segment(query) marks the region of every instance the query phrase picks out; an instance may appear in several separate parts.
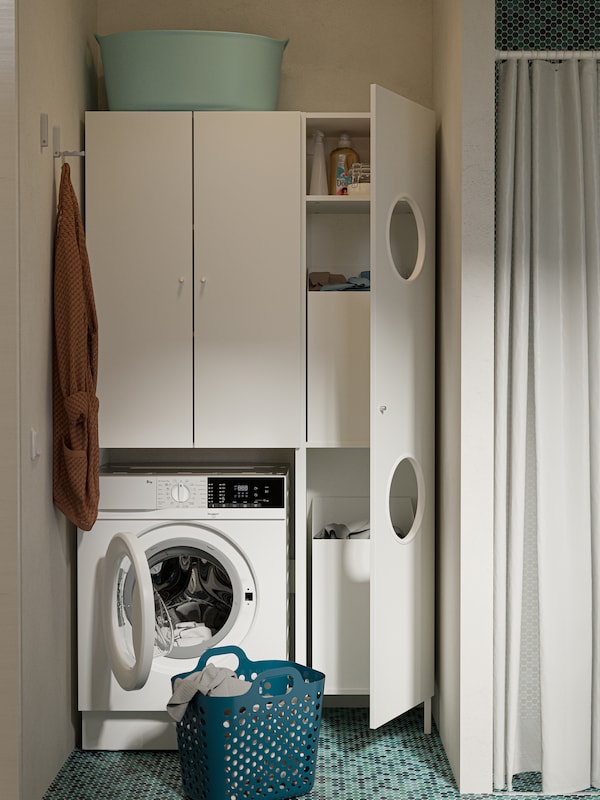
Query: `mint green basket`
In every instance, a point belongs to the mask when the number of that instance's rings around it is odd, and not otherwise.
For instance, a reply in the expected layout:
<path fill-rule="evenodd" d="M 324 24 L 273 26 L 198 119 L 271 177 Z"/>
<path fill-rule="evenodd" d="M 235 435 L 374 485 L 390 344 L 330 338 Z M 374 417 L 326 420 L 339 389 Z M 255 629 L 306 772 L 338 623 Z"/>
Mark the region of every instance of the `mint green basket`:
<path fill-rule="evenodd" d="M 95 37 L 100 45 L 109 110 L 276 110 L 282 58 L 288 40 L 277 40 L 270 37 L 234 32 L 179 30 L 150 30 L 124 32 Z"/>

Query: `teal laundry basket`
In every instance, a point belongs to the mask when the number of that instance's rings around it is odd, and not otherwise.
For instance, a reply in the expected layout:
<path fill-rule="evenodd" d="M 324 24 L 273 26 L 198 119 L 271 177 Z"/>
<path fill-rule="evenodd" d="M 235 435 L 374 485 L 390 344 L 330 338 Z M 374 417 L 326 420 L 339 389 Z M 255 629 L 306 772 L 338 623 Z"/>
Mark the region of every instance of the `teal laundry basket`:
<path fill-rule="evenodd" d="M 325 674 L 294 662 L 279 660 L 250 661 L 239 647 L 210 648 L 203 654 L 193 672 L 201 671 L 212 657 L 229 654 L 236 655 L 239 663 L 235 671 L 238 677 L 253 682 L 247 694 L 233 697 L 218 697 L 196 694 L 177 726 L 177 736 L 183 788 L 186 795 L 193 800 L 257 800 L 261 798 L 289 798 L 308 793 L 313 785 L 321 721 Z M 173 686 L 176 679 L 193 673 L 189 672 L 172 677 Z"/>

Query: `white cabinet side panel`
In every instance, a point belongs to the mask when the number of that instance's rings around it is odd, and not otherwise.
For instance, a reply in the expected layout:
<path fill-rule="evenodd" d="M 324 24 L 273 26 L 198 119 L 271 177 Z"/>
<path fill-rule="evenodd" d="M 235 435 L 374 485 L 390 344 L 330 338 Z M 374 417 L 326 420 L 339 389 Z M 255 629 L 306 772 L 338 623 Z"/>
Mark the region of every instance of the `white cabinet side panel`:
<path fill-rule="evenodd" d="M 301 405 L 303 378 L 302 372 L 301 219 L 301 120 L 299 112 L 199 112 L 194 115 L 195 247 L 195 445 L 203 447 L 298 447 L 304 436 Z"/>
<path fill-rule="evenodd" d="M 86 200 L 87 240 L 99 326 L 99 434 L 101 447 L 183 447 L 192 445 L 193 426 L 192 417 L 192 117 L 190 113 L 98 112 L 86 114 Z"/>

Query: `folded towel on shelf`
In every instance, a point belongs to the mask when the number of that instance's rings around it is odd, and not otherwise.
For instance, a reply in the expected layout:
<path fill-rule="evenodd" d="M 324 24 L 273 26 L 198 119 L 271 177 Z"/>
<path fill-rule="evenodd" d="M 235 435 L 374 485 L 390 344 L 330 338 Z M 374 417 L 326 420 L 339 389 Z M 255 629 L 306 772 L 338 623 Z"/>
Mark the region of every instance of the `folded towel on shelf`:
<path fill-rule="evenodd" d="M 231 669 L 208 664 L 204 669 L 191 673 L 183 678 L 176 678 L 173 685 L 173 693 L 167 705 L 167 712 L 172 719 L 179 722 L 183 717 L 189 703 L 198 692 L 207 696 L 229 697 L 242 695 L 248 692 L 253 683 L 239 678 Z"/>
<path fill-rule="evenodd" d="M 326 284 L 322 285 L 320 289 L 322 291 L 370 291 L 370 270 L 362 270 L 358 277 L 352 277 L 337 283 L 330 281 Z"/>
<path fill-rule="evenodd" d="M 309 272 L 309 291 L 318 291 L 327 286 L 345 284 L 347 278 L 342 274 L 336 274 L 325 271 Z"/>

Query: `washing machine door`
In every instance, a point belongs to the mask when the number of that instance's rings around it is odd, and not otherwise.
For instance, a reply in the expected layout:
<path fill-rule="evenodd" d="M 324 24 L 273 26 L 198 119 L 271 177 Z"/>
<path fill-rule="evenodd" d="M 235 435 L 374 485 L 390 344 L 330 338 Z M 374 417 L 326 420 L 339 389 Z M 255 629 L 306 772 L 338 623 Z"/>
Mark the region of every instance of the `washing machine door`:
<path fill-rule="evenodd" d="M 143 688 L 155 672 L 171 674 L 186 671 L 173 662 L 179 659 L 188 662 L 199 657 L 207 648 L 227 644 L 243 644 L 252 630 L 259 601 L 256 582 L 247 556 L 230 536 L 207 525 L 194 522 L 162 522 L 137 533 L 117 533 L 111 540 L 104 558 L 102 605 L 102 617 L 107 655 L 114 677 L 123 689 L 130 691 Z M 251 524 L 243 522 L 245 537 L 259 538 Z"/>
<path fill-rule="evenodd" d="M 143 688 L 150 673 L 154 654 L 156 621 L 155 606 L 155 595 L 146 554 L 136 535 L 131 533 L 117 533 L 111 540 L 104 559 L 102 614 L 106 649 L 114 676 L 123 689 L 130 691 Z M 126 593 L 125 588 L 126 581 L 132 586 L 131 591 Z"/>

